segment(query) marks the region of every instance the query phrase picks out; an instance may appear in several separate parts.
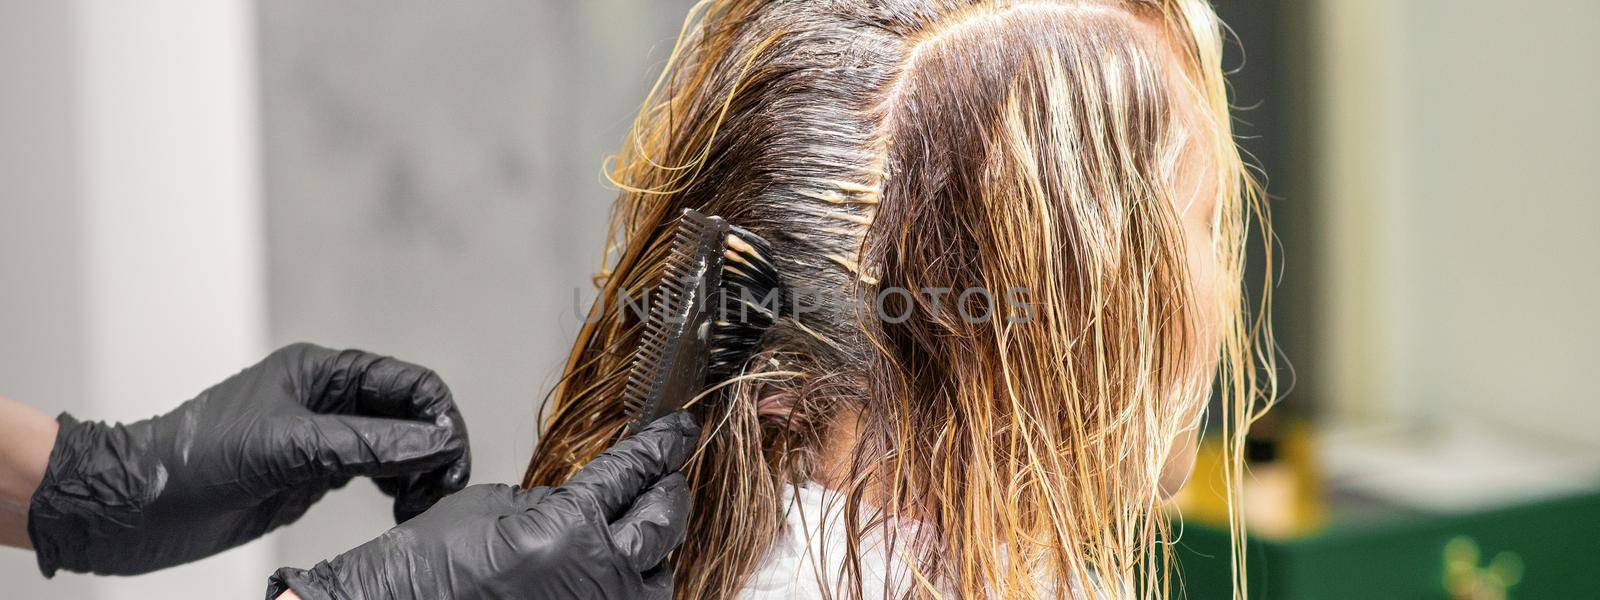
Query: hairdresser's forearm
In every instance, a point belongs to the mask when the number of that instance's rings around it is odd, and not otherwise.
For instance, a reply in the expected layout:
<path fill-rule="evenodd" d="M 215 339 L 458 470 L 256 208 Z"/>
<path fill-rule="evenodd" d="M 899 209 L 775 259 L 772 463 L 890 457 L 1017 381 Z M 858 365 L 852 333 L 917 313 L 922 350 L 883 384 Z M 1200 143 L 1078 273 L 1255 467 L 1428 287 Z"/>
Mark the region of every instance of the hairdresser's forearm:
<path fill-rule="evenodd" d="M 29 503 L 43 476 L 56 435 L 57 422 L 48 415 L 24 404 L 0 397 L 0 545 L 22 548 L 32 548 L 26 530 Z"/>

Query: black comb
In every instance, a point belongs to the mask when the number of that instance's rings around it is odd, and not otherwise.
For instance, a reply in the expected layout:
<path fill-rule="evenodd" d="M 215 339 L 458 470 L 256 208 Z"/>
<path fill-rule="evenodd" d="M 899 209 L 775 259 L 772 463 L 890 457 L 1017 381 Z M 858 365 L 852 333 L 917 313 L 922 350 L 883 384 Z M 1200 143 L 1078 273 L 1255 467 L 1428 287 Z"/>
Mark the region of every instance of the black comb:
<path fill-rule="evenodd" d="M 754 351 L 766 330 L 779 318 L 785 299 L 781 278 L 770 260 L 771 247 L 765 240 L 718 217 L 708 216 L 687 208 L 679 219 L 660 283 L 649 298 L 648 315 L 631 364 L 624 395 L 624 406 L 630 418 L 630 431 L 636 431 L 664 415 L 678 410 L 712 381 L 723 381 L 738 372 Z"/>

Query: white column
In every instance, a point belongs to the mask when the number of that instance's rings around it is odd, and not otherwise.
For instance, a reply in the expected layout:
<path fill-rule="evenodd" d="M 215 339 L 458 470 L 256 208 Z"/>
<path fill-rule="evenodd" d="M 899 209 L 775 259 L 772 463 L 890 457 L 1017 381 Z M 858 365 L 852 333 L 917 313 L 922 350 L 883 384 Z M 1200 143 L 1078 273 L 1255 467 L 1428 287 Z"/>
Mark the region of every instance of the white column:
<path fill-rule="evenodd" d="M 53 415 L 63 410 L 81 414 L 86 406 L 82 364 L 85 354 L 83 262 L 76 126 L 77 110 L 75 11 L 71 3 L 0 0 L 0 394 L 32 405 Z M 88 578 L 63 574 L 48 582 L 41 578 L 33 553 L 0 547 L 0 595 L 9 598 L 83 598 L 88 592 Z"/>
<path fill-rule="evenodd" d="M 263 239 L 258 177 L 253 5 L 245 0 L 134 2 L 84 0 L 78 4 L 81 101 L 80 135 L 86 249 L 87 417 L 131 421 L 160 413 L 264 355 Z M 262 541 L 197 563 L 141 577 L 96 580 L 97 598 L 251 598 L 263 593 L 270 552 Z"/>

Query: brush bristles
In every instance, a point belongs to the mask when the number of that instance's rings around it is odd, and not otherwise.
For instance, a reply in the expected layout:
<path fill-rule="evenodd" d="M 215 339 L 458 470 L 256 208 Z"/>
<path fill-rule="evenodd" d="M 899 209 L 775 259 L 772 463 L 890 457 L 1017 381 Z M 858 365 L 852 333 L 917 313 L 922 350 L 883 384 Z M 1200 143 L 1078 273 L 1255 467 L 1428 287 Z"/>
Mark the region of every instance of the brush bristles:
<path fill-rule="evenodd" d="M 735 375 L 758 346 L 764 334 L 781 315 L 787 300 L 779 274 L 771 259 L 771 247 L 764 239 L 742 228 L 731 226 L 725 239 L 720 302 L 711 333 L 708 382 L 722 381 Z"/>

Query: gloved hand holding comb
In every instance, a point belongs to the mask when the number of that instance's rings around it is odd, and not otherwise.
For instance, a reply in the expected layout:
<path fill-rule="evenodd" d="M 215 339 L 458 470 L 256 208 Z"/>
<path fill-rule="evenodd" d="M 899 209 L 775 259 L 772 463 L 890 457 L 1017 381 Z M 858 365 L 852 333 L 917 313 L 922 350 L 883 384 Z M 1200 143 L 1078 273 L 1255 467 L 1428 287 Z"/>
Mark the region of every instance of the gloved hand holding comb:
<path fill-rule="evenodd" d="M 673 591 L 672 574 L 664 558 L 684 540 L 690 504 L 687 481 L 677 471 L 695 447 L 701 430 L 686 412 L 664 417 L 600 455 L 561 487 L 523 489 L 501 484 L 476 485 L 447 498 L 423 514 L 350 551 L 306 570 L 282 568 L 270 578 L 267 600 L 297 596 L 306 600 L 482 598 L 671 599 Z"/>

